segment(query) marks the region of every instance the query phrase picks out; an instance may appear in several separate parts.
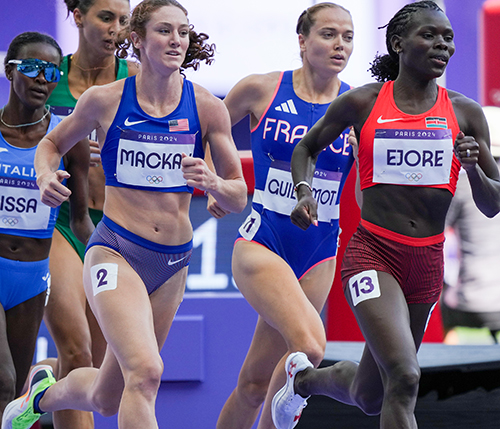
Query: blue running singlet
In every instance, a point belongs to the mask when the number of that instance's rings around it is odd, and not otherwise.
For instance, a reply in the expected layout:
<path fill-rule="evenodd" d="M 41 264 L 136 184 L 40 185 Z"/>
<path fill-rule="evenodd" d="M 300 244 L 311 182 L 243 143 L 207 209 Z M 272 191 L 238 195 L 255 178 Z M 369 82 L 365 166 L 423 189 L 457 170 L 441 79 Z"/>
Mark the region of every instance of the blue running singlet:
<path fill-rule="evenodd" d="M 156 118 L 145 113 L 139 105 L 136 94 L 136 77 L 132 76 L 125 80 L 121 101 L 115 117 L 107 133 L 105 142 L 101 151 L 101 157 L 106 179 L 106 186 L 131 188 L 141 190 L 165 192 L 193 192 L 193 188 L 187 185 L 181 170 L 182 153 L 195 157 L 204 158 L 200 123 L 198 116 L 193 85 L 189 80 L 184 80 L 182 96 L 179 104 L 173 112 L 165 117 Z"/>
<path fill-rule="evenodd" d="M 40 191 L 36 182 L 36 175 L 34 167 L 34 159 L 37 146 L 30 148 L 20 148 L 9 144 L 0 133 L 0 234 L 19 236 L 41 239 L 51 238 L 58 213 L 59 208 L 52 208 L 42 203 L 40 199 Z M 62 120 L 52 113 L 47 134 Z M 65 169 L 62 159 L 58 169 Z"/>
<path fill-rule="evenodd" d="M 239 230 L 239 238 L 260 243 L 283 258 L 290 266 L 299 280 L 310 269 L 321 262 L 336 257 L 339 231 L 339 199 L 346 178 L 353 163 L 352 149 L 348 143 L 348 128 L 319 155 L 312 184 L 314 196 L 318 202 L 318 227 L 313 226 L 304 231 L 292 224 L 289 217 L 296 202 L 290 168 L 291 155 L 296 145 L 307 132 L 325 113 L 329 105 L 305 102 L 296 95 L 293 86 L 293 71 L 287 71 L 282 73 L 274 95 L 259 123 L 251 132 L 252 138 L 252 151 L 255 175 L 255 190 L 252 205 L 252 211 Z M 339 95 L 351 87 L 342 81 L 339 91 Z"/>

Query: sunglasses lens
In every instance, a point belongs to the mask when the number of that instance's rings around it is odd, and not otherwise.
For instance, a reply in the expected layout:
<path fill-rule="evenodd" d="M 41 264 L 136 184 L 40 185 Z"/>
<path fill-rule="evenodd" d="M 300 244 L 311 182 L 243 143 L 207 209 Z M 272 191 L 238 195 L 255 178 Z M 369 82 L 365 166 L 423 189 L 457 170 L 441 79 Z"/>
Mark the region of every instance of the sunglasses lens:
<path fill-rule="evenodd" d="M 17 70 L 26 76 L 32 78 L 36 78 L 40 74 L 40 70 L 44 72 L 44 76 L 48 83 L 59 82 L 61 74 L 59 69 L 53 64 L 39 61 L 35 62 L 32 60 L 27 60 L 22 63 L 17 65 Z"/>
<path fill-rule="evenodd" d="M 33 78 L 37 77 L 40 72 L 39 67 L 38 69 L 37 65 L 31 64 L 26 64 L 28 65 L 23 64 L 19 64 L 17 68 L 19 72 L 23 74 L 28 77 Z"/>
<path fill-rule="evenodd" d="M 54 66 L 47 66 L 44 71 L 45 79 L 49 82 L 58 82 L 60 79 L 60 71 Z"/>

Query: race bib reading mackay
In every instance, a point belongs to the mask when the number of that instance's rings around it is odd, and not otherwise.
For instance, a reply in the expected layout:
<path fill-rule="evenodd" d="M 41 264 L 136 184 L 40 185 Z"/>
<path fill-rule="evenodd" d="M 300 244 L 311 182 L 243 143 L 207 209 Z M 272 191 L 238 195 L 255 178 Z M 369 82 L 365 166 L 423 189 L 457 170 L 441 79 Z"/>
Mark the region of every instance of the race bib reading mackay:
<path fill-rule="evenodd" d="M 195 134 L 172 134 L 139 132 L 132 130 L 124 130 L 119 141 L 116 165 L 117 181 L 124 184 L 136 186 L 159 188 L 167 188 L 187 185 L 181 170 L 182 153 L 192 156 L 195 145 Z"/>

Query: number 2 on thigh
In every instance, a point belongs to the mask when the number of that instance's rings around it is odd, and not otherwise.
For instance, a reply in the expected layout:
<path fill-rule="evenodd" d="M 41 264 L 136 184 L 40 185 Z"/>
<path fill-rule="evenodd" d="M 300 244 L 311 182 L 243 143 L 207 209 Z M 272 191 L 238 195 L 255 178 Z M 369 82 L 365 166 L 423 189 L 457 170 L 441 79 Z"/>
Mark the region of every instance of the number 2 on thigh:
<path fill-rule="evenodd" d="M 93 292 L 94 296 L 101 292 L 108 290 L 113 290 L 117 288 L 118 265 L 114 263 L 105 263 L 92 266 L 90 270 L 91 272 L 91 276 Z"/>

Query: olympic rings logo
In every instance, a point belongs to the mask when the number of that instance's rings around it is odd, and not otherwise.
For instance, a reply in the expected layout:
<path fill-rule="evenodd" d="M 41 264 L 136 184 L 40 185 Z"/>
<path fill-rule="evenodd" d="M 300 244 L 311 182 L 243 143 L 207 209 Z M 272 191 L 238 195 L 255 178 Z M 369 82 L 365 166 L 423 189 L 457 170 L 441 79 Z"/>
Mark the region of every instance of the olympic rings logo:
<path fill-rule="evenodd" d="M 3 224 L 10 227 L 15 226 L 19 221 L 19 219 L 14 217 L 3 217 L 2 220 Z"/>
<path fill-rule="evenodd" d="M 422 180 L 422 173 L 407 173 L 405 176 L 408 181 L 413 182 L 418 182 L 421 178 Z"/>
<path fill-rule="evenodd" d="M 164 181 L 162 176 L 152 176 L 150 175 L 146 177 L 146 180 L 151 184 L 159 184 Z"/>

